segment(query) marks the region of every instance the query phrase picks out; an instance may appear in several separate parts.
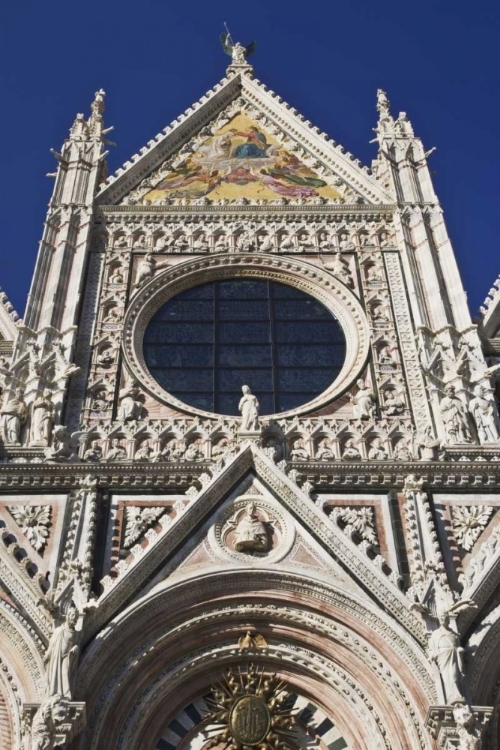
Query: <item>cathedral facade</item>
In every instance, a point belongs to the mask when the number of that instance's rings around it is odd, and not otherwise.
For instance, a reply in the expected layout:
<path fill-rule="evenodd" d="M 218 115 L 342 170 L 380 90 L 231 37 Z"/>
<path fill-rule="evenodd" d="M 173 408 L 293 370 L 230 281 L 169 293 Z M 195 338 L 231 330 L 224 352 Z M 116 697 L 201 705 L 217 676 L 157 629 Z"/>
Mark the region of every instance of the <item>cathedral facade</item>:
<path fill-rule="evenodd" d="M 316 746 L 326 750 L 500 749 L 500 448 L 496 374 L 500 368 L 500 293 L 496 282 L 478 320 L 472 321 L 424 147 L 405 113 L 393 116 L 386 93 L 377 92 L 376 158 L 369 170 L 255 78 L 246 48 L 225 38 L 225 48 L 232 58 L 225 78 L 108 178 L 106 171 L 105 93 L 97 92 L 88 118 L 79 113 L 57 158 L 54 185 L 24 319 L 18 318 L 3 292 L 0 301 L 1 442 L 0 447 L 0 750 L 196 750 L 206 748 L 293 750 Z"/>

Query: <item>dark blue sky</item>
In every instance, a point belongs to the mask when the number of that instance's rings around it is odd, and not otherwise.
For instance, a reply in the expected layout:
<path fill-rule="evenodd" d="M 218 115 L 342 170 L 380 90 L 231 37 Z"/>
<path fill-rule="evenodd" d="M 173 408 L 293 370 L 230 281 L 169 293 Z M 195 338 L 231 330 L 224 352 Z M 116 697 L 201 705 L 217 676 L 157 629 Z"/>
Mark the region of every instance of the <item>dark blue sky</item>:
<path fill-rule="evenodd" d="M 426 148 L 437 147 L 430 163 L 474 314 L 500 270 L 498 259 L 500 146 L 498 133 L 500 4 L 497 0 L 420 0 L 419 4 L 394 0 L 357 0 L 302 2 L 258 0 L 248 3 L 227 0 L 176 2 L 169 0 L 89 0 L 79 3 L 57 0 L 17 0 L 0 6 L 0 93 L 3 113 L 0 119 L 2 194 L 0 225 L 1 256 L 0 283 L 22 315 L 53 181 L 44 176 L 56 167 L 48 148 L 59 148 L 77 112 L 87 112 L 95 90 L 103 86 L 107 93 L 106 124 L 116 126 L 112 138 L 118 142 L 108 160 L 112 172 L 223 76 L 227 62 L 217 40 L 226 20 L 234 37 L 244 43 L 256 38 L 259 47 L 253 58 L 256 76 L 367 165 L 376 153 L 369 143 L 376 120 L 375 97 L 377 86 L 387 90 L 395 112 L 406 110 Z"/>

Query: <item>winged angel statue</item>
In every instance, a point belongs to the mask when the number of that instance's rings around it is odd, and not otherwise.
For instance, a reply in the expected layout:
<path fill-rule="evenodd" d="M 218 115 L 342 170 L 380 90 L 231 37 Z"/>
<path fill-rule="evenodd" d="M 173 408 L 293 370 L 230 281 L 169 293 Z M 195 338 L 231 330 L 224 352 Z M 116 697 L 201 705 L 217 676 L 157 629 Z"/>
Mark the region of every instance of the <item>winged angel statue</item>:
<path fill-rule="evenodd" d="M 228 30 L 227 32 L 221 34 L 220 38 L 222 47 L 225 53 L 232 58 L 232 64 L 245 64 L 247 59 L 256 49 L 257 44 L 254 40 L 249 44 L 245 46 L 239 43 L 240 42 L 233 43 L 231 35 Z"/>

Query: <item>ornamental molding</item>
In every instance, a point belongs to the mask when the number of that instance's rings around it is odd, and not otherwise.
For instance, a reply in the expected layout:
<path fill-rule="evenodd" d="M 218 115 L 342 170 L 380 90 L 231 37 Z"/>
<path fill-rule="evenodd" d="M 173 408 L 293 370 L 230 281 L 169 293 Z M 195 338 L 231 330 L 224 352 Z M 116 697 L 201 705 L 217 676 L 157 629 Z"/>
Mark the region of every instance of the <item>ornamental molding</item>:
<path fill-rule="evenodd" d="M 112 701 L 118 700 L 126 680 L 132 677 L 137 666 L 150 658 L 158 665 L 165 661 L 159 650 L 166 641 L 173 640 L 188 644 L 198 642 L 188 633 L 194 628 L 201 628 L 209 635 L 215 632 L 218 644 L 212 647 L 208 642 L 203 650 L 185 654 L 175 666 L 175 679 L 194 679 L 189 670 L 202 658 L 205 664 L 209 654 L 212 661 L 235 655 L 235 632 L 241 632 L 242 622 L 259 620 L 259 627 L 268 620 L 279 622 L 287 631 L 290 625 L 300 625 L 305 635 L 312 630 L 324 634 L 330 641 L 338 641 L 376 672 L 378 678 L 400 697 L 416 726 L 420 725 L 403 679 L 372 646 L 373 641 L 367 642 L 356 632 L 347 629 L 343 621 L 337 622 L 316 612 L 268 604 L 244 603 L 237 605 L 231 602 L 229 606 L 220 606 L 199 612 L 195 617 L 162 630 L 156 638 L 140 644 L 108 679 L 106 685 L 99 686 L 97 703 L 93 703 L 91 721 L 93 726 L 104 727 L 110 711 L 117 713 Z M 421 651 L 412 651 L 415 647 L 406 637 L 401 638 L 393 629 L 395 623 L 383 625 L 381 630 L 376 625 L 383 613 L 364 610 L 365 603 L 360 601 L 356 604 L 349 602 L 348 611 L 359 621 L 374 627 L 391 648 L 398 650 L 398 643 L 402 648 L 400 653 L 405 661 L 412 660 L 408 674 L 419 674 L 419 683 L 431 702 L 436 702 L 435 689 L 430 669 Z M 81 664 L 78 691 L 86 694 L 87 686 L 95 683 L 96 675 L 89 671 L 89 657 L 94 666 L 102 675 L 102 648 L 107 637 L 117 644 L 116 637 L 127 638 L 118 621 L 112 628 L 108 628 L 87 652 L 87 659 Z M 266 662 L 270 657 L 287 658 L 286 653 L 296 653 L 297 646 L 284 644 L 277 647 L 285 653 L 279 657 L 274 646 L 265 650 Z M 164 599 L 155 595 L 155 613 L 149 609 L 144 615 L 148 622 L 164 613 Z M 302 586 L 291 580 L 289 574 L 274 574 L 276 582 L 290 579 L 291 590 L 302 591 Z M 151 709 L 153 697 L 148 690 L 148 699 L 134 701 L 135 705 L 147 706 Z M 324 602 L 338 600 L 338 592 L 327 590 Z M 242 594 L 252 594 L 251 581 L 243 580 Z M 181 611 L 174 598 L 169 600 L 169 611 Z M 210 592 L 215 577 L 206 579 L 210 589 L 203 589 L 205 598 Z M 323 660 L 324 655 L 314 654 L 317 664 Z M 309 669 L 311 661 L 301 661 L 300 664 Z M 256 649 L 251 656 L 259 658 L 260 650 Z M 161 691 L 155 691 L 157 699 L 161 699 Z M 145 663 L 143 669 L 151 670 Z M 214 592 L 219 599 L 221 592 Z M 341 596 L 341 600 L 350 601 Z"/>
<path fill-rule="evenodd" d="M 167 641 L 184 635 L 184 643 L 188 633 L 200 627 L 220 629 L 224 622 L 224 631 L 234 627 L 241 629 L 241 622 L 275 622 L 287 628 L 290 622 L 302 627 L 306 638 L 311 631 L 324 635 L 331 641 L 338 641 L 364 661 L 368 660 L 374 669 L 382 674 L 391 675 L 393 668 L 384 660 L 380 662 L 380 652 L 373 647 L 373 639 L 366 640 L 353 625 L 347 626 L 342 615 L 370 628 L 406 665 L 410 674 L 418 675 L 419 683 L 430 701 L 435 702 L 437 698 L 433 671 L 422 650 L 391 617 L 349 592 L 339 590 L 324 582 L 304 580 L 286 571 L 259 573 L 259 579 L 249 579 L 244 571 L 232 571 L 237 574 L 223 573 L 222 587 L 229 598 L 236 589 L 244 599 L 255 591 L 255 585 L 286 593 L 295 592 L 320 608 L 334 609 L 338 614 L 325 615 L 308 607 L 298 607 L 254 602 L 212 604 L 188 619 L 177 618 L 165 629 L 143 641 L 130 653 L 110 679 L 108 686 L 110 698 L 114 690 L 118 691 L 133 669 L 162 649 Z M 102 673 L 103 647 L 111 660 L 113 649 L 121 649 L 120 642 L 135 642 L 137 633 L 148 622 L 161 617 L 167 600 L 171 603 L 170 611 L 182 611 L 182 601 L 189 588 L 202 586 L 205 598 L 220 597 L 220 574 L 214 573 L 204 579 L 203 583 L 190 580 L 184 582 L 183 587 L 163 587 L 133 605 L 109 625 L 87 649 L 78 673 L 78 691 L 84 694 Z"/>
<path fill-rule="evenodd" d="M 430 408 L 426 392 L 426 386 L 421 369 L 415 340 L 415 336 L 400 260 L 398 253 L 385 253 L 384 258 L 387 271 L 391 302 L 395 313 L 396 328 L 399 340 L 410 398 L 416 426 L 418 431 L 423 433 L 428 426 L 432 424 Z"/>
<path fill-rule="evenodd" d="M 377 705 L 376 696 L 368 695 L 365 689 L 343 669 L 327 657 L 321 656 L 302 646 L 281 643 L 267 649 L 265 663 L 279 665 L 298 681 L 304 675 L 321 676 L 323 685 L 328 685 L 337 696 L 342 696 L 354 711 L 358 722 L 362 722 L 370 736 L 371 750 L 390 750 L 393 746 L 390 737 L 391 733 Z M 128 715 L 122 727 L 116 747 L 120 750 L 134 746 L 147 722 L 146 705 L 151 710 L 157 710 L 167 691 L 176 685 L 179 690 L 179 683 L 187 676 L 192 679 L 216 663 L 219 669 L 234 662 L 234 646 L 223 644 L 207 651 L 206 649 L 190 654 L 189 660 L 182 659 L 164 669 L 148 686 L 138 698 L 134 708 Z M 390 689 L 393 700 L 405 718 L 413 746 L 427 750 L 429 745 L 419 720 L 414 711 L 394 689 Z M 263 662 L 258 651 L 253 654 L 253 662 L 258 664 Z M 89 746 L 89 750 L 93 750 L 99 746 L 94 742 Z M 100 738 L 101 732 L 95 732 Z"/>
<path fill-rule="evenodd" d="M 102 205 L 97 208 L 96 221 L 99 228 L 99 213 L 108 222 L 112 220 L 130 222 L 138 220 L 138 216 L 145 221 L 158 221 L 162 214 L 168 221 L 189 220 L 195 218 L 201 221 L 214 220 L 214 214 L 217 220 L 237 221 L 235 220 L 247 221 L 257 216 L 266 220 L 272 217 L 285 220 L 289 216 L 291 220 L 310 220 L 312 216 L 317 221 L 325 220 L 351 222 L 374 221 L 391 221 L 397 209 L 396 205 L 391 203 L 374 205 L 346 204 L 322 205 L 297 201 L 289 204 L 268 202 L 264 205 L 256 204 L 220 204 L 216 203 L 181 205 Z"/>
<path fill-rule="evenodd" d="M 472 599 L 477 606 L 477 610 L 465 612 L 461 617 L 461 628 L 463 632 L 470 628 L 473 622 L 480 619 L 477 612 L 487 605 L 500 585 L 500 528 L 496 528 L 486 541 L 480 546 L 475 555 L 470 559 L 468 567 L 462 581 L 464 588 L 462 596 Z"/>
<path fill-rule="evenodd" d="M 474 460 L 459 454 L 456 459 L 444 461 L 397 461 L 343 460 L 287 462 L 286 469 L 293 468 L 317 490 L 341 487 L 358 491 L 362 488 L 402 488 L 407 475 L 417 472 L 424 479 L 426 488 L 436 491 L 478 492 L 483 489 L 500 490 L 500 462 L 496 460 L 486 460 L 480 455 Z M 200 475 L 208 471 L 213 461 L 148 463 L 130 461 L 122 462 L 102 462 L 96 465 L 80 462 L 63 465 L 48 465 L 39 460 L 32 462 L 25 458 L 19 462 L 2 465 L 0 476 L 0 497 L 14 490 L 39 492 L 41 501 L 47 491 L 68 492 L 79 487 L 79 482 L 92 471 L 101 486 L 110 490 L 139 486 L 143 489 L 152 489 L 156 491 L 182 490 L 196 484 Z"/>
<path fill-rule="evenodd" d="M 17 687 L 22 690 L 23 699 L 40 699 L 43 695 L 45 688 L 45 671 L 43 663 L 44 646 L 36 632 L 27 621 L 13 607 L 2 601 L 0 605 L 0 635 L 7 640 L 8 644 L 4 642 L 3 656 L 11 666 L 12 671 L 15 676 Z M 22 670 L 10 660 L 15 654 L 19 656 L 22 666 Z"/>
<path fill-rule="evenodd" d="M 14 601 L 18 603 L 22 611 L 29 619 L 42 638 L 49 639 L 51 630 L 48 618 L 38 605 L 40 599 L 44 591 L 40 583 L 46 581 L 42 576 L 31 578 L 27 569 L 31 562 L 28 557 L 20 562 L 16 556 L 19 547 L 16 543 L 7 544 L 4 538 L 0 545 L 0 587 L 7 591 Z"/>
<path fill-rule="evenodd" d="M 218 254 L 213 256 L 186 261 L 161 272 L 135 294 L 127 310 L 123 323 L 123 352 L 125 365 L 130 374 L 154 397 L 180 411 L 200 417 L 215 418 L 211 413 L 190 407 L 164 391 L 149 373 L 143 354 L 143 341 L 145 330 L 153 315 L 168 299 L 193 286 L 215 280 L 230 278 L 260 278 L 288 284 L 302 290 L 322 302 L 339 321 L 346 339 L 346 356 L 341 372 L 330 388 L 318 397 L 302 407 L 282 413 L 280 417 L 293 417 L 319 409 L 332 401 L 349 388 L 364 368 L 369 353 L 370 333 L 365 313 L 354 294 L 338 279 L 305 261 L 263 254 Z"/>

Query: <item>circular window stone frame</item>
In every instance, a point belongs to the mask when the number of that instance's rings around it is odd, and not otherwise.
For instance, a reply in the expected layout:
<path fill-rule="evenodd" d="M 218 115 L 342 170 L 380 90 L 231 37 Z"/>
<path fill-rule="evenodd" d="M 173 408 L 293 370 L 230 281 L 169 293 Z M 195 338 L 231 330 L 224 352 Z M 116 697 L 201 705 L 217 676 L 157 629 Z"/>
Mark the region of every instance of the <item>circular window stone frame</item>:
<path fill-rule="evenodd" d="M 264 254 L 231 254 L 225 253 L 185 261 L 161 271 L 132 297 L 124 319 L 122 349 L 125 365 L 129 373 L 152 396 L 164 404 L 182 413 L 210 419 L 237 419 L 237 417 L 208 412 L 184 403 L 162 388 L 149 371 L 145 360 L 143 346 L 145 331 L 154 314 L 169 300 L 187 289 L 214 281 L 241 278 L 258 279 L 282 283 L 299 289 L 321 302 L 337 319 L 343 331 L 346 343 L 345 358 L 341 371 L 330 387 L 312 400 L 294 409 L 266 416 L 266 418 L 281 418 L 305 415 L 326 406 L 351 387 L 366 365 L 370 346 L 370 330 L 364 310 L 355 295 L 339 280 L 331 274 L 305 261 Z"/>

